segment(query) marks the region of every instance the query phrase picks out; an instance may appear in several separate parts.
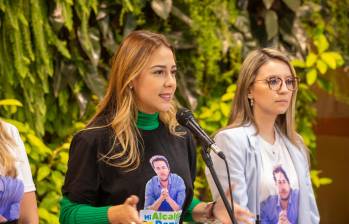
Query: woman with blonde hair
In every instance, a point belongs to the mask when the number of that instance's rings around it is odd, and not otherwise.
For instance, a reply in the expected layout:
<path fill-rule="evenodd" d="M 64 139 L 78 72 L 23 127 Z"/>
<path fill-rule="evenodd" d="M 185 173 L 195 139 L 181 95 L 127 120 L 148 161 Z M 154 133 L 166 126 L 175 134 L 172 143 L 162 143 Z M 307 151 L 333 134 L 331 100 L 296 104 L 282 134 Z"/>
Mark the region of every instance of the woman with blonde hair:
<path fill-rule="evenodd" d="M 38 218 L 35 189 L 28 160 L 23 143 L 17 129 L 12 125 L 1 120 L 0 121 L 0 223 L 23 223 L 34 224 L 38 223 Z"/>
<path fill-rule="evenodd" d="M 233 195 L 236 203 L 256 214 L 261 223 L 288 223 L 311 224 L 319 223 L 319 216 L 310 178 L 308 162 L 308 152 L 301 138 L 295 131 L 295 105 L 298 86 L 298 77 L 288 58 L 277 50 L 265 48 L 250 52 L 242 64 L 238 81 L 236 94 L 233 102 L 232 111 L 228 126 L 219 131 L 215 137 L 216 144 L 225 152 L 230 168 L 230 176 L 235 185 Z M 225 168 L 213 154 L 213 161 L 223 184 L 227 177 L 224 172 Z M 211 175 L 207 172 L 206 173 L 214 198 L 218 196 L 217 190 L 213 184 Z"/>
<path fill-rule="evenodd" d="M 108 87 L 104 98 L 99 105 L 97 112 L 86 128 L 75 135 L 72 141 L 69 154 L 68 170 L 63 188 L 63 195 L 60 218 L 61 223 L 141 223 L 150 219 L 155 222 L 156 218 L 166 217 L 161 221 L 168 222 L 169 217 L 176 218 L 175 222 L 191 219 L 198 221 L 204 221 L 208 219 L 217 218 L 225 223 L 229 216 L 224 212 L 222 199 L 215 203 L 205 203 L 193 198 L 193 185 L 195 178 L 196 156 L 193 138 L 186 129 L 178 124 L 175 117 L 176 111 L 173 101 L 176 85 L 176 63 L 173 49 L 164 36 L 147 31 L 133 31 L 122 42 L 113 58 Z M 154 207 L 163 209 L 165 213 L 146 210 L 145 201 L 154 197 Z M 159 163 L 154 169 L 148 161 L 155 157 L 165 157 L 169 164 Z M 236 210 L 242 219 L 251 214 L 237 206 Z M 152 179 L 152 184 L 145 194 L 146 183 Z M 180 200 L 174 200 L 179 197 L 176 192 L 181 192 Z"/>

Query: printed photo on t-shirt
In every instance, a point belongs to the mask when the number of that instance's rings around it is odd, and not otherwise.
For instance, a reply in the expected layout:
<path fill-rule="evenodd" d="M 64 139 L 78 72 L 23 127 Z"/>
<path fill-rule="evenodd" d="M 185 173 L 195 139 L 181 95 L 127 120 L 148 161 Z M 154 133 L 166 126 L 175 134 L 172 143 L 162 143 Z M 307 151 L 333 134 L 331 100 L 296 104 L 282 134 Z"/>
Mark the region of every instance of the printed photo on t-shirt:
<path fill-rule="evenodd" d="M 0 175 L 0 222 L 7 222 L 19 219 L 20 202 L 24 193 L 24 185 L 22 181 L 20 179 L 7 176 Z"/>
<path fill-rule="evenodd" d="M 184 181 L 180 176 L 176 174 L 171 172 L 170 166 L 167 158 L 161 155 L 156 155 L 151 157 L 149 161 L 156 175 L 153 176 L 147 183 L 145 189 L 145 195 L 144 210 L 141 211 L 141 216 L 143 219 L 143 221 L 150 221 L 159 220 L 163 219 L 168 221 L 171 220 L 175 223 L 178 223 L 181 215 L 182 209 L 186 196 L 186 187 Z"/>
<path fill-rule="evenodd" d="M 281 224 L 285 223 L 290 224 L 297 224 L 298 217 L 299 199 L 299 190 L 291 187 L 290 181 L 288 176 L 284 168 L 280 165 L 274 167 L 272 172 L 277 194 L 275 195 L 271 195 L 261 202 L 260 210 L 261 212 L 261 223 L 266 224 Z"/>

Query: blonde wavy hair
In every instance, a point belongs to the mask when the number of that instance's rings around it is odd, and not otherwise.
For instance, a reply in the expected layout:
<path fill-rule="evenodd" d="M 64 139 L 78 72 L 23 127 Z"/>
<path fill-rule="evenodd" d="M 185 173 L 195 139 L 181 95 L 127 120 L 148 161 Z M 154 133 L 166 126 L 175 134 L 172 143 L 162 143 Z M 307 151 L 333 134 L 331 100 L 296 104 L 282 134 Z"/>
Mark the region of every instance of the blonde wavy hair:
<path fill-rule="evenodd" d="M 97 112 L 89 123 L 87 129 L 92 129 L 110 126 L 113 128 L 115 137 L 113 146 L 105 155 L 101 155 L 100 159 L 112 166 L 126 169 L 130 171 L 136 169 L 140 164 L 140 150 L 143 150 L 143 143 L 141 148 L 142 149 L 138 149 L 138 142 L 142 143 L 139 131 L 136 125 L 138 110 L 136 104 L 134 92 L 131 87 L 131 82 L 142 72 L 155 50 L 162 46 L 169 48 L 175 56 L 173 48 L 163 35 L 147 31 L 132 31 L 121 43 L 112 60 L 111 70 L 109 76 L 109 82 L 106 93 L 104 97 L 98 106 Z M 175 131 L 178 124 L 176 118 L 176 107 L 173 101 L 168 112 L 159 112 L 159 119 L 166 125 L 171 133 L 180 137 L 183 133 Z M 107 114 L 108 124 L 101 126 L 95 125 L 99 116 Z M 121 151 L 115 151 L 115 144 L 121 148 Z"/>
<path fill-rule="evenodd" d="M 10 152 L 11 147 L 12 148 L 16 148 L 16 145 L 14 141 L 6 130 L 4 126 L 4 122 L 0 120 L 0 170 L 4 173 L 0 173 L 0 174 L 5 176 L 16 177 L 17 173 L 15 165 L 15 159 Z"/>
<path fill-rule="evenodd" d="M 278 60 L 287 64 L 291 72 L 292 76 L 296 77 L 296 73 L 295 70 L 291 64 L 289 58 L 278 50 L 267 48 L 251 51 L 244 61 L 241 68 L 238 80 L 236 93 L 233 101 L 230 118 L 229 119 L 229 125 L 224 129 L 246 125 L 252 123 L 256 128 L 258 134 L 258 127 L 255 121 L 252 108 L 249 102 L 248 95 L 249 91 L 255 80 L 258 73 L 259 68 L 271 60 Z M 291 103 L 285 114 L 278 115 L 275 124 L 278 129 L 294 144 L 303 148 L 304 148 L 301 140 L 295 129 L 295 105 L 297 93 L 297 90 L 292 92 Z"/>

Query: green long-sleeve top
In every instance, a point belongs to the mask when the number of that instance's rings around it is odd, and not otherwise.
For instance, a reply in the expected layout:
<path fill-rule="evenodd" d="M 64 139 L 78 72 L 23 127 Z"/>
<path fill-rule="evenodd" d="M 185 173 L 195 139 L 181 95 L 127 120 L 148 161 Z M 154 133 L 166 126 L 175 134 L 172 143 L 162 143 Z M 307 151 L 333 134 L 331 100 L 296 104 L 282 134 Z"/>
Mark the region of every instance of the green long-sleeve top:
<path fill-rule="evenodd" d="M 88 205 L 84 204 L 80 204 L 71 202 L 68 198 L 64 197 L 63 198 L 60 203 L 61 206 L 60 221 L 61 224 L 108 224 L 108 214 L 107 216 L 108 209 L 112 206 L 99 207 L 95 207 Z M 193 198 L 192 202 L 187 210 L 184 215 L 184 221 L 190 222 L 193 221 L 192 212 L 195 206 L 200 203 L 200 200 Z"/>

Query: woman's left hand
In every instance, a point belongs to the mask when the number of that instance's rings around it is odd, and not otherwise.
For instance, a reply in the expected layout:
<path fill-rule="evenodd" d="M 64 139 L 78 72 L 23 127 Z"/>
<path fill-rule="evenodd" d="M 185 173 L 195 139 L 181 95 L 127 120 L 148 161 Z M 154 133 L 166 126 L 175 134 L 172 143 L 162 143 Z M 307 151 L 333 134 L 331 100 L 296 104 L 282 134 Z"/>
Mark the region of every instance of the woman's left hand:
<path fill-rule="evenodd" d="M 232 223 L 230 217 L 227 212 L 223 201 L 222 198 L 219 198 L 213 208 L 213 214 L 215 218 L 219 220 L 222 224 L 230 224 Z M 255 215 L 248 210 L 241 207 L 241 206 L 234 202 L 234 214 L 236 219 L 239 223 L 252 224 L 254 223 L 250 220 L 255 217 Z M 230 198 L 229 190 L 225 194 L 227 198 Z"/>
<path fill-rule="evenodd" d="M 232 223 L 230 217 L 227 212 L 224 204 L 222 200 L 220 200 L 216 202 L 213 213 L 215 218 L 219 220 L 222 224 L 230 224 Z M 255 217 L 255 215 L 254 214 L 238 205 L 239 204 L 234 203 L 234 212 L 236 220 L 240 223 L 250 224 L 254 224 L 253 223 L 250 219 Z"/>

